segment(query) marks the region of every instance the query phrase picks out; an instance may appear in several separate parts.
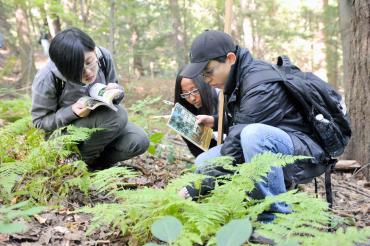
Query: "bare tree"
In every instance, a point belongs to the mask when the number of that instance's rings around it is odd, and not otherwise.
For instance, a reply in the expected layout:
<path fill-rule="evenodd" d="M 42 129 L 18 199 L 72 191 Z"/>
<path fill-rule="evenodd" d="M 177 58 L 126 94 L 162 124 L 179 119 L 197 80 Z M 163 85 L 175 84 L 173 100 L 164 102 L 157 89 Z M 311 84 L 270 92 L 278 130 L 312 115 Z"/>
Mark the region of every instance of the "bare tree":
<path fill-rule="evenodd" d="M 15 15 L 17 27 L 17 33 L 19 44 L 19 56 L 21 63 L 21 74 L 17 82 L 17 87 L 20 87 L 31 84 L 33 78 L 36 72 L 34 61 L 34 55 L 32 42 L 31 40 L 27 13 L 26 12 L 23 5 L 19 4 L 18 3 Z"/>
<path fill-rule="evenodd" d="M 323 7 L 324 11 L 323 16 L 323 22 L 324 26 L 323 31 L 323 35 L 325 47 L 326 64 L 327 76 L 328 81 L 334 88 L 339 89 L 339 75 L 338 66 L 339 66 L 338 62 L 339 58 L 338 47 L 337 33 L 338 35 L 337 26 L 337 17 L 338 15 L 336 9 L 332 6 L 330 6 L 328 0 L 323 0 Z"/>
<path fill-rule="evenodd" d="M 346 102 L 351 120 L 353 132 L 353 136 L 346 152 L 345 157 L 349 159 L 355 159 L 364 165 L 370 163 L 370 125 L 369 121 L 370 115 L 370 102 L 369 98 L 370 92 L 370 37 L 370 2 L 367 0 L 340 0 L 340 9 L 341 27 L 344 55 L 344 74 L 346 89 Z M 370 169 L 368 164 L 366 171 L 367 178 L 370 179 Z"/>
<path fill-rule="evenodd" d="M 109 46 L 110 50 L 114 56 L 115 53 L 115 41 L 114 43 L 115 37 L 115 10 L 116 12 L 115 5 L 116 1 L 114 0 L 110 0 L 110 27 L 109 25 L 110 30 L 109 41 Z"/>
<path fill-rule="evenodd" d="M 173 34 L 173 38 L 176 45 L 176 59 L 178 66 L 182 67 L 185 63 L 186 58 L 185 51 L 185 42 L 183 29 L 181 19 L 181 14 L 178 2 L 178 0 L 169 0 L 169 4 L 172 17 Z"/>

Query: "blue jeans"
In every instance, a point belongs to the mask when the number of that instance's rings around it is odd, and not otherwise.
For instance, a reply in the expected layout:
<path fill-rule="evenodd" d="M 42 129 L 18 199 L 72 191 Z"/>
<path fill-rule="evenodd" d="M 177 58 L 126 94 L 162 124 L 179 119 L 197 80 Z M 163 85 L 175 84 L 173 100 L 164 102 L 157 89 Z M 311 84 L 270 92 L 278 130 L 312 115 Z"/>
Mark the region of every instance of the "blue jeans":
<path fill-rule="evenodd" d="M 293 143 L 289 135 L 281 129 L 263 124 L 257 123 L 247 125 L 242 131 L 240 137 L 245 162 L 249 163 L 254 155 L 268 151 L 275 153 L 280 153 L 288 155 L 294 155 L 294 148 Z M 281 167 L 273 167 L 271 171 L 264 180 L 264 182 L 257 183 L 255 189 L 250 194 L 253 199 L 262 199 L 267 196 L 271 196 L 286 192 L 283 171 Z M 208 150 L 197 157 L 195 161 L 198 173 L 202 173 L 202 171 L 208 164 L 206 160 L 221 156 L 220 152 L 222 145 L 219 145 Z M 259 216 L 259 220 L 267 222 L 272 221 L 275 217 L 271 212 L 284 213 L 290 213 L 291 211 L 290 207 L 285 202 L 280 202 L 272 205 L 269 211 L 264 213 Z"/>

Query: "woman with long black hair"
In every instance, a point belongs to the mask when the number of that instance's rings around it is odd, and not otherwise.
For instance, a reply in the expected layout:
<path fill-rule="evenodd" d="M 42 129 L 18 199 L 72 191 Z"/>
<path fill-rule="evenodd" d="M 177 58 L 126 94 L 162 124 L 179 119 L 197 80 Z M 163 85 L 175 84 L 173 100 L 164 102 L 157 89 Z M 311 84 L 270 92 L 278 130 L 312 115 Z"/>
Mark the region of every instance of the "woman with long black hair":
<path fill-rule="evenodd" d="M 192 79 L 187 78 L 180 76 L 181 70 L 180 70 L 176 78 L 175 89 L 174 102 L 179 103 L 195 115 L 217 115 L 218 99 L 218 94 L 216 90 L 203 82 L 202 76 L 198 76 Z M 196 157 L 204 151 L 184 138 L 183 138 L 189 149 L 192 154 Z M 215 139 L 211 139 L 210 147 L 214 147 L 217 143 Z"/>
<path fill-rule="evenodd" d="M 44 67 L 35 76 L 32 86 L 32 107 L 31 111 L 33 124 L 38 128 L 51 132 L 58 128 L 72 124 L 78 127 L 95 128 L 103 129 L 92 134 L 90 138 L 79 145 L 80 152 L 83 159 L 91 169 L 100 169 L 108 167 L 117 162 L 125 160 L 144 153 L 149 145 L 149 140 L 144 130 L 128 121 L 127 111 L 119 104 L 123 97 L 123 88 L 118 83 L 113 60 L 111 53 L 105 48 L 97 46 L 91 37 L 84 32 L 76 28 L 69 28 L 57 34 L 50 43 L 49 53 L 50 59 Z M 88 88 L 96 83 L 106 84 L 105 90 L 116 89 L 122 89 L 122 96 L 113 100 L 117 108 L 117 112 L 105 107 L 99 107 L 92 111 L 78 99 L 88 95 Z"/>

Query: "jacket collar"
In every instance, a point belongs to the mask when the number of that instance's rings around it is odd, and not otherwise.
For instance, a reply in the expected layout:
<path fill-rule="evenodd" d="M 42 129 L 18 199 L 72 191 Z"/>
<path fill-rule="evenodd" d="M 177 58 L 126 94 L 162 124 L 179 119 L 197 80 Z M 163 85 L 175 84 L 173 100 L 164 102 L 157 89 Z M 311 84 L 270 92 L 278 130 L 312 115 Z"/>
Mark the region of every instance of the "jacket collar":
<path fill-rule="evenodd" d="M 236 91 L 240 85 L 241 81 L 241 79 L 246 72 L 250 69 L 250 67 L 254 60 L 251 54 L 248 49 L 242 48 L 238 46 L 237 47 L 237 51 L 236 53 L 237 59 L 235 63 L 231 68 L 231 69 L 227 82 L 226 81 L 225 86 L 224 93 L 229 96 L 230 96 L 236 93 Z"/>

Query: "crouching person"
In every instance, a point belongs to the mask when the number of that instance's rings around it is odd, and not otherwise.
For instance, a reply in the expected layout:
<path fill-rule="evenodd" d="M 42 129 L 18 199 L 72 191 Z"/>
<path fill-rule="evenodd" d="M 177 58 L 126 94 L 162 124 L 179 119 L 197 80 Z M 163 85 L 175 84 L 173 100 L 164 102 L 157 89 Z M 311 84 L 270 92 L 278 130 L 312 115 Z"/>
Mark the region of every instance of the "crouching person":
<path fill-rule="evenodd" d="M 71 124 L 78 127 L 93 128 L 102 128 L 103 130 L 93 133 L 90 138 L 79 145 L 79 149 L 83 160 L 87 163 L 90 169 L 100 169 L 108 167 L 117 162 L 126 160 L 145 152 L 149 145 L 148 137 L 143 129 L 128 121 L 127 111 L 119 103 L 123 100 L 124 94 L 113 101 L 118 110 L 114 111 L 108 107 L 102 106 L 92 110 L 88 109 L 79 99 L 88 95 L 88 89 L 96 83 L 102 83 L 107 85 L 106 90 L 117 89 L 124 89 L 118 84 L 112 56 L 109 51 L 101 47 L 97 47 L 92 39 L 87 34 L 76 28 L 71 28 L 58 33 L 51 42 L 49 50 L 50 59 L 47 63 L 35 76 L 32 87 L 32 107 L 31 111 L 33 124 L 38 128 L 51 132 L 58 128 Z"/>

